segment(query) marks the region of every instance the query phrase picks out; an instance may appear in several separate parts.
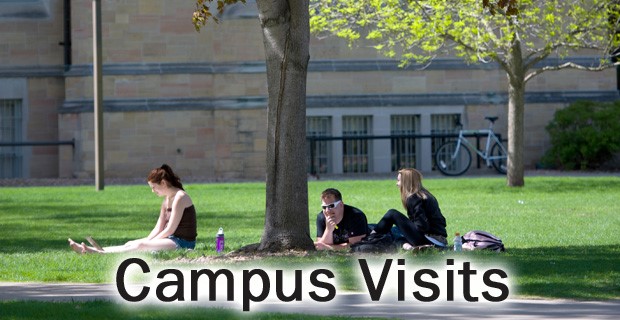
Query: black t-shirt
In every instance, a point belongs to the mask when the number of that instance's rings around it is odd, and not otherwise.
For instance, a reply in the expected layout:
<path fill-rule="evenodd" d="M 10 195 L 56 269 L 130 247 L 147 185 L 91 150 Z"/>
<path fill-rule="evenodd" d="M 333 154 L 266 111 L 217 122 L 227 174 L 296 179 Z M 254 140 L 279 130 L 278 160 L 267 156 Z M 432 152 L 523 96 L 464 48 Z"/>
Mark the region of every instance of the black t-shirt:
<path fill-rule="evenodd" d="M 344 205 L 343 220 L 337 224 L 338 229 L 334 229 L 333 236 L 333 244 L 348 243 L 350 237 L 353 237 L 366 235 L 368 230 L 367 219 L 364 213 L 360 210 L 354 207 L 348 205 Z M 326 227 L 326 220 L 322 211 L 318 213 L 316 221 L 317 231 L 317 238 L 322 237 Z"/>

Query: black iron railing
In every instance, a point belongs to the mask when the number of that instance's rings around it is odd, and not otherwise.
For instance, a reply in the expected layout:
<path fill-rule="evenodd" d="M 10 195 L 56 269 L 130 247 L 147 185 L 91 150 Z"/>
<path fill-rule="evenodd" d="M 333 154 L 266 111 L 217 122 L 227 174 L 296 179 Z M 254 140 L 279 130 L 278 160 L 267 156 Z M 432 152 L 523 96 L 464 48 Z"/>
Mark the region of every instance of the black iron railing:
<path fill-rule="evenodd" d="M 307 137 L 310 147 L 310 158 L 309 167 L 310 174 L 317 174 L 316 154 L 317 144 L 323 141 L 356 141 L 379 140 L 390 140 L 423 139 L 440 139 L 437 145 L 437 147 L 447 141 L 458 138 L 459 134 L 457 132 L 452 134 L 417 134 L 395 135 L 391 135 L 371 136 L 367 135 L 359 136 L 337 136 L 339 137 L 329 136 Z M 487 137 L 487 133 L 469 133 L 462 136 L 476 138 L 476 145 L 477 149 L 480 149 L 480 140 Z M 399 147 L 395 149 L 397 166 L 400 166 L 402 155 Z M 477 168 L 480 168 L 482 159 L 477 155 Z M 501 140 L 501 135 L 496 133 L 497 137 Z"/>
<path fill-rule="evenodd" d="M 1 142 L 0 140 L 0 147 L 12 147 L 33 146 L 52 146 L 69 145 L 73 147 L 75 147 L 75 141 L 73 138 L 72 140 L 58 141 L 33 141 L 11 142 Z"/>

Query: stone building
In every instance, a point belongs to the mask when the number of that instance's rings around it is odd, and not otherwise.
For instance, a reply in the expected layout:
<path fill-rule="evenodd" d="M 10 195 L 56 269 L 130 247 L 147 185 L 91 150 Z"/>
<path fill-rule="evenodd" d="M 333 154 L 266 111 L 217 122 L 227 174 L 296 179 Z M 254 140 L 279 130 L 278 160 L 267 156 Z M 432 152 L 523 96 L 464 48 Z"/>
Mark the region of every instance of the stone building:
<path fill-rule="evenodd" d="M 197 33 L 190 22 L 194 1 L 138 0 L 102 0 L 105 177 L 142 178 L 150 168 L 165 163 L 172 165 L 181 175 L 221 180 L 264 178 L 266 139 L 266 80 L 262 36 L 253 1 L 230 8 L 217 24 L 212 24 Z M 65 141 L 74 144 L 0 147 L 0 178 L 94 177 L 93 61 L 92 0 L 0 0 L 0 142 Z M 307 87 L 307 132 L 309 137 L 379 136 L 454 132 L 456 119 L 469 128 L 487 127 L 484 116 L 499 116 L 495 130 L 506 136 L 507 87 L 505 74 L 495 65 L 466 65 L 459 59 L 447 57 L 437 60 L 426 69 L 398 68 L 397 61 L 388 60 L 368 46 L 350 47 L 340 39 L 312 39 Z M 549 139 L 544 128 L 556 110 L 577 99 L 613 100 L 618 98 L 615 69 L 594 73 L 567 70 L 543 74 L 527 85 L 525 158 L 527 167 L 532 169 L 549 146 Z M 430 139 L 411 139 L 398 143 L 388 139 L 366 140 L 336 140 L 318 141 L 312 148 L 312 170 L 318 173 L 344 173 L 389 172 L 403 166 L 414 166 L 426 171 L 433 171 L 432 152 L 437 142 Z"/>

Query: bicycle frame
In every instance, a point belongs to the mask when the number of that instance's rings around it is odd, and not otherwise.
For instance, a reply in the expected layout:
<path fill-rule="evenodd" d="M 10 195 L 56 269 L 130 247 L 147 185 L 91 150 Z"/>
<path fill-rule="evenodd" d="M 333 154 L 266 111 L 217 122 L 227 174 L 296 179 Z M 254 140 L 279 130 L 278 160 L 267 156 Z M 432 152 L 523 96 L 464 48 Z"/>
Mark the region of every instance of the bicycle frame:
<path fill-rule="evenodd" d="M 504 146 L 499 139 L 492 130 L 488 129 L 483 129 L 479 130 L 460 130 L 459 135 L 457 139 L 457 146 L 453 155 L 452 156 L 453 159 L 456 158 L 460 150 L 461 144 L 463 144 L 470 148 L 470 150 L 474 150 L 481 158 L 485 160 L 487 166 L 491 166 L 491 161 L 501 159 L 506 159 L 508 156 L 493 156 L 489 155 L 491 146 L 493 142 L 497 143 L 502 150 L 503 154 L 507 155 L 507 151 Z M 475 146 L 463 135 L 468 134 L 486 134 L 487 137 L 484 150 L 480 150 Z"/>
<path fill-rule="evenodd" d="M 456 139 L 445 142 L 437 148 L 434 155 L 437 169 L 442 173 L 449 176 L 457 176 L 466 172 L 470 167 L 472 160 L 471 150 L 474 150 L 479 159 L 484 159 L 487 167 L 492 167 L 502 174 L 506 174 L 508 170 L 507 167 L 508 157 L 506 149 L 498 137 L 493 130 L 493 125 L 497 117 L 485 117 L 490 123 L 488 129 L 468 130 L 462 130 L 462 124 L 457 124 L 461 129 Z M 481 149 L 473 145 L 466 136 L 476 136 L 478 146 L 480 138 L 486 138 L 485 146 Z"/>

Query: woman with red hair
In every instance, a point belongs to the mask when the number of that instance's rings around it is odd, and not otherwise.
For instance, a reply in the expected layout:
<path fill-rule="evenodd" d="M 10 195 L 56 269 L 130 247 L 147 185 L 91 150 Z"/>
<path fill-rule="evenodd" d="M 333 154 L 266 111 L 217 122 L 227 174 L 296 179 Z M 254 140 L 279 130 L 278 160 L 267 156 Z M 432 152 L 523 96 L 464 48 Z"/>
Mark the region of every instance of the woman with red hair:
<path fill-rule="evenodd" d="M 143 238 L 129 241 L 123 245 L 102 248 L 91 238 L 86 238 L 93 246 L 88 246 L 83 243 L 79 244 L 72 240 L 68 239 L 71 248 L 78 253 L 112 253 L 136 251 L 153 251 L 179 249 L 194 249 L 197 235 L 196 218 L 196 212 L 191 198 L 185 191 L 179 178 L 168 165 L 165 164 L 152 170 L 147 177 L 147 181 L 153 193 L 164 198 L 160 210 L 159 217 L 155 226 L 148 236 Z"/>

